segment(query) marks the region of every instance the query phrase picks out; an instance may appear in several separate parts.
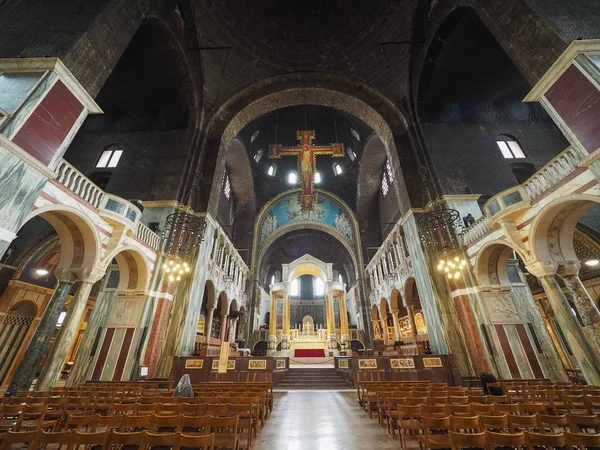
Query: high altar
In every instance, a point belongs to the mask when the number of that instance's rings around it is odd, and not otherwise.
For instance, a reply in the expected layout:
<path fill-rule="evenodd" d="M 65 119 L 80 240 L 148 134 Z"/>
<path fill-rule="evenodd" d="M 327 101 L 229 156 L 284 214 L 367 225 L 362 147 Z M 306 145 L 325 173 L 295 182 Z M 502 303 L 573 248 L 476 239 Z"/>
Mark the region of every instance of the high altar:
<path fill-rule="evenodd" d="M 305 255 L 291 263 L 282 265 L 282 281 L 271 285 L 271 301 L 268 342 L 270 355 L 278 355 L 293 356 L 295 349 L 325 349 L 336 354 L 339 347 L 343 348 L 349 343 L 350 337 L 344 283 L 334 281 L 332 264 L 323 262 L 309 255 Z M 290 285 L 293 280 L 302 275 L 312 275 L 322 280 L 325 287 L 325 298 L 324 302 L 325 316 L 325 325 L 314 324 L 313 316 L 304 316 L 301 323 L 291 327 L 290 302 Z"/>

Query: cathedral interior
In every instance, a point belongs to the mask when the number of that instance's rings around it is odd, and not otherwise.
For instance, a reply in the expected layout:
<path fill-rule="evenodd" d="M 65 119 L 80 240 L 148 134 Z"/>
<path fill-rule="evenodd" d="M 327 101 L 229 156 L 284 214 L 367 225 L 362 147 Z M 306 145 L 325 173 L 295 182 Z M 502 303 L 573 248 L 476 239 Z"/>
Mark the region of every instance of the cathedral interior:
<path fill-rule="evenodd" d="M 267 449 L 466 448 L 600 447 L 600 3 L 596 0 L 260 0 L 206 0 L 80 1 L 0 0 L 0 449 L 70 446 Z"/>

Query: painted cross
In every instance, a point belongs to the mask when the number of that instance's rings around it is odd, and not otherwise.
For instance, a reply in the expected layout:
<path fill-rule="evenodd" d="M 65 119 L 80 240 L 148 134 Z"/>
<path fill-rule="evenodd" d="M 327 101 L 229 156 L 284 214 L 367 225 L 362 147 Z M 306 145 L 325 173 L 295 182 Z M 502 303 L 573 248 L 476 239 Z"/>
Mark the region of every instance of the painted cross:
<path fill-rule="evenodd" d="M 301 130 L 296 132 L 299 145 L 295 147 L 285 147 L 280 144 L 273 144 L 269 146 L 269 158 L 274 159 L 278 159 L 282 156 L 297 155 L 298 159 L 298 170 L 302 187 L 302 192 L 300 195 L 299 202 L 303 212 L 313 210 L 313 205 L 317 200 L 314 190 L 314 176 L 316 169 L 316 155 L 331 155 L 334 157 L 345 157 L 344 146 L 342 143 L 334 143 L 327 146 L 316 146 L 313 142 L 315 135 L 315 130 Z"/>

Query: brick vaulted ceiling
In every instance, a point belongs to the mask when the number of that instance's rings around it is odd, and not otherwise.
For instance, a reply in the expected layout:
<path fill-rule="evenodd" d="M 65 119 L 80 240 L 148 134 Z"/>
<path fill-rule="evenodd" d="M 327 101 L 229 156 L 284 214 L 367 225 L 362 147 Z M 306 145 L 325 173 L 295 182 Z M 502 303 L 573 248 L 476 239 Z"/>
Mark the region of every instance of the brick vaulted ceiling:
<path fill-rule="evenodd" d="M 200 47 L 229 47 L 229 50 L 203 50 L 205 100 L 209 107 L 220 104 L 240 89 L 266 78 L 297 71 L 326 72 L 346 76 L 359 80 L 378 90 L 393 101 L 398 101 L 406 93 L 408 76 L 409 46 L 402 44 L 380 44 L 410 40 L 412 36 L 412 22 L 417 0 L 259 0 L 193 0 L 196 30 Z"/>

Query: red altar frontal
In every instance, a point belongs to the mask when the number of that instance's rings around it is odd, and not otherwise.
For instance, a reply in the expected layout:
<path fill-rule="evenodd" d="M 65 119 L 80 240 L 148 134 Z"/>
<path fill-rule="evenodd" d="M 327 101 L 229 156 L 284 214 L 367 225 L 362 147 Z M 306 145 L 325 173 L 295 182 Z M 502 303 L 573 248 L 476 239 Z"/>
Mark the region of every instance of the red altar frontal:
<path fill-rule="evenodd" d="M 227 382 L 263 382 L 275 383 L 289 370 L 289 358 L 285 357 L 229 357 L 227 367 L 227 373 L 218 374 L 218 369 L 219 357 L 175 357 L 169 380 L 176 383 L 184 374 L 188 374 L 192 383 L 197 383 L 210 381 Z"/>
<path fill-rule="evenodd" d="M 444 382 L 450 385 L 461 385 L 462 379 L 456 366 L 452 355 L 417 355 L 413 356 L 375 356 L 353 357 L 335 357 L 335 369 L 346 378 L 353 381 L 421 381 Z"/>

